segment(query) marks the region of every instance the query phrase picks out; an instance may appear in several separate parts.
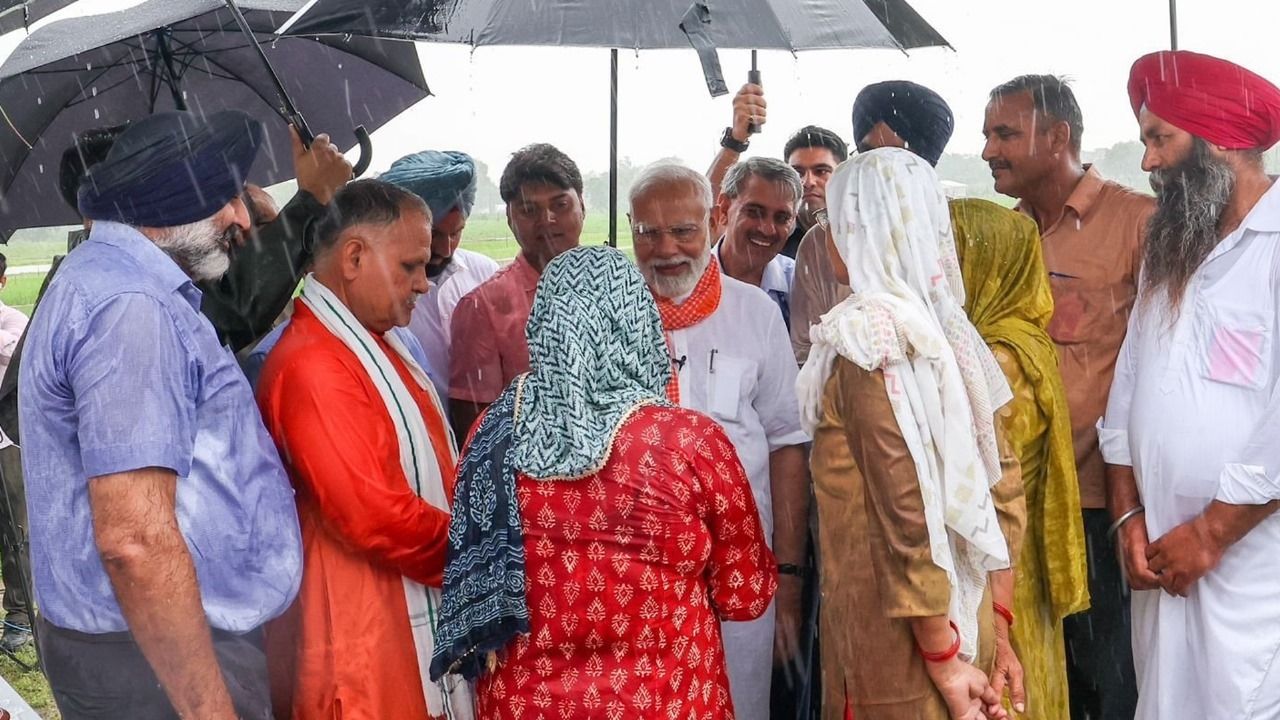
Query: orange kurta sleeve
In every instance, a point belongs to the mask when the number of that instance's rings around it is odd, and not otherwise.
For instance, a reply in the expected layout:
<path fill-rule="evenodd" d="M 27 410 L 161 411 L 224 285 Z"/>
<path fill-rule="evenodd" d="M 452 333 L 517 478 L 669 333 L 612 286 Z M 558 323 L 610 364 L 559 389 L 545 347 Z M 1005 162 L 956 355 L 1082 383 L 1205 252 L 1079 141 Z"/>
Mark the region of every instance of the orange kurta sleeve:
<path fill-rule="evenodd" d="M 263 371 L 259 394 L 260 408 L 298 493 L 300 505 L 313 507 L 323 522 L 345 544 L 376 562 L 420 583 L 439 587 L 446 555 L 449 515 L 418 497 L 409 486 L 400 465 L 398 443 L 392 422 L 377 391 L 368 380 L 356 359 L 328 337 L 318 337 L 302 351 L 283 358 L 270 358 Z M 447 491 L 451 496 L 453 468 L 445 452 L 441 470 Z M 441 430 L 431 433 L 433 444 L 446 435 Z M 305 331 L 305 326 L 289 330 Z"/>

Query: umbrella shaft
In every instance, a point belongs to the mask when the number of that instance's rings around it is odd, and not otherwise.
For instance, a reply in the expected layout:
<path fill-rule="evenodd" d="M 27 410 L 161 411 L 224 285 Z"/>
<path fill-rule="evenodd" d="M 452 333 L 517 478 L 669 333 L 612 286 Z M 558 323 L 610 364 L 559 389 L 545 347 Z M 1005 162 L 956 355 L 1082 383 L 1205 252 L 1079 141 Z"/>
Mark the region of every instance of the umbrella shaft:
<path fill-rule="evenodd" d="M 314 138 L 301 113 L 291 99 L 288 93 L 253 31 L 234 0 L 225 0 L 226 5 L 242 32 L 248 39 L 260 58 L 277 92 L 278 97 L 282 105 L 281 111 L 287 121 L 293 124 L 297 130 L 302 140 L 308 147 Z"/>

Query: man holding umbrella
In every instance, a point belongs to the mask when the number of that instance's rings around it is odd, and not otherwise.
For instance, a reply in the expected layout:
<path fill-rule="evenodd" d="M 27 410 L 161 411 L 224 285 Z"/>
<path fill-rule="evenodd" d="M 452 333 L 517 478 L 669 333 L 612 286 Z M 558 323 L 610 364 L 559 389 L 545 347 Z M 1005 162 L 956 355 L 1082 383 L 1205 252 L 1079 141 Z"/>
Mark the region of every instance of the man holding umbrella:
<path fill-rule="evenodd" d="M 138 122 L 121 136 L 105 161 L 90 170 L 79 193 L 79 209 L 94 224 L 89 237 L 64 263 L 30 326 L 28 360 L 20 369 L 19 400 L 29 507 L 41 510 L 32 513 L 31 544 L 44 668 L 64 718 L 114 717 L 271 718 L 260 627 L 288 607 L 300 583 L 300 540 L 292 492 L 274 445 L 260 421 L 248 383 L 199 310 L 201 295 L 192 282 L 219 277 L 227 269 L 231 247 L 242 242 L 250 223 L 241 195 L 245 176 L 262 143 L 262 126 L 241 112 L 228 111 L 201 117 L 186 112 L 161 113 Z"/>

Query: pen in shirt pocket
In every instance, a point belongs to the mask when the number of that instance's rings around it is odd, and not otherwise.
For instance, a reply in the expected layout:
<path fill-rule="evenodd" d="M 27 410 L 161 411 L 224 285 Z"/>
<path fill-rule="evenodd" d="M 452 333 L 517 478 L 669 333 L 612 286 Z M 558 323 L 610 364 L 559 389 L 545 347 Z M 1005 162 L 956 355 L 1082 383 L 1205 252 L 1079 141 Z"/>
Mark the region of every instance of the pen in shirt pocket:
<path fill-rule="evenodd" d="M 709 374 L 714 374 L 715 371 L 714 366 L 714 360 L 718 349 L 712 348 L 710 352 L 709 367 Z"/>
<path fill-rule="evenodd" d="M 1069 274 L 1052 271 L 1048 271 L 1048 276 L 1052 278 L 1075 279 L 1080 279 L 1079 276 L 1075 276 Z"/>

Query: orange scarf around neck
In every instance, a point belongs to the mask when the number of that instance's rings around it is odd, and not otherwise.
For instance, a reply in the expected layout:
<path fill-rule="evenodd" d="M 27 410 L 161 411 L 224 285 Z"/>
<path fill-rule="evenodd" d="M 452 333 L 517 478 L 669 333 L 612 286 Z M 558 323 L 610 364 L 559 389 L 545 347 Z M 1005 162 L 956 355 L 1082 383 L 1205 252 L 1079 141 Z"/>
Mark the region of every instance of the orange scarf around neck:
<path fill-rule="evenodd" d="M 666 336 L 669 350 L 673 350 L 671 333 L 700 323 L 712 314 L 720 304 L 722 292 L 721 274 L 717 260 L 713 257 L 689 297 L 679 304 L 670 299 L 654 295 Z M 678 406 L 680 399 L 678 376 L 679 368 L 673 367 L 671 378 L 666 389 L 668 399 Z"/>

